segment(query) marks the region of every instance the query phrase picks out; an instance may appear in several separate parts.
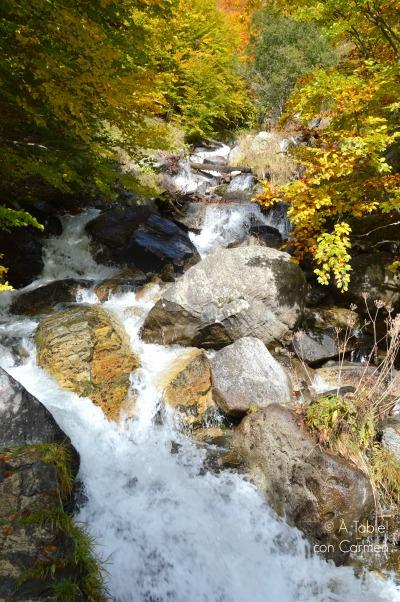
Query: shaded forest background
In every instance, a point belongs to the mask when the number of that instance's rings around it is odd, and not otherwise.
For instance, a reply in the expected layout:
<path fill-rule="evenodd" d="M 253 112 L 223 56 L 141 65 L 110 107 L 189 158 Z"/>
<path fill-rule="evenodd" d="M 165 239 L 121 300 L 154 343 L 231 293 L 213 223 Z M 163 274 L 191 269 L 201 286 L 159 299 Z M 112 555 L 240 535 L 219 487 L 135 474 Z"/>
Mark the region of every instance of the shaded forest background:
<path fill-rule="evenodd" d="M 352 219 L 383 212 L 395 220 L 400 204 L 399 147 L 399 51 L 400 47 L 399 4 L 398 0 L 328 0 L 322 3 L 311 0 L 270 1 L 186 0 L 95 0 L 89 3 L 75 0 L 3 0 L 0 10 L 0 112 L 0 229 L 24 226 L 42 228 L 33 209 L 40 202 L 68 204 L 69 197 L 116 199 L 123 189 L 141 191 L 139 181 L 120 169 L 121 152 L 138 161 L 154 149 L 182 150 L 192 143 L 217 138 L 233 139 L 239 130 L 280 128 L 301 133 L 305 142 L 291 150 L 300 177 L 280 185 L 264 182 L 265 190 L 259 200 L 268 207 L 283 200 L 289 205 L 289 216 L 294 226 L 293 241 L 296 259 L 313 258 L 319 280 L 324 284 L 334 280 L 339 288 L 346 289 L 350 276 Z M 393 270 L 400 265 L 398 257 L 393 258 Z M 4 267 L 0 273 L 6 281 Z"/>

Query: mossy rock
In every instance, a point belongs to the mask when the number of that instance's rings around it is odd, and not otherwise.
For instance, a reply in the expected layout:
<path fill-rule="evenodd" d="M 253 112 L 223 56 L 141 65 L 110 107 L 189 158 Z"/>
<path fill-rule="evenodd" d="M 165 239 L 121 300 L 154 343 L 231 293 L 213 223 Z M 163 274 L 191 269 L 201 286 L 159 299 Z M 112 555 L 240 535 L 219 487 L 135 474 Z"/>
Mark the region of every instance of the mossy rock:
<path fill-rule="evenodd" d="M 115 316 L 100 307 L 92 306 L 75 306 L 45 318 L 40 323 L 36 333 L 37 357 L 38 364 L 52 375 L 61 386 L 81 396 L 90 397 L 94 403 L 100 406 L 107 417 L 117 421 L 122 410 L 131 403 L 129 395 L 130 383 L 129 377 L 131 372 L 139 366 L 139 360 L 131 350 L 128 336 Z"/>

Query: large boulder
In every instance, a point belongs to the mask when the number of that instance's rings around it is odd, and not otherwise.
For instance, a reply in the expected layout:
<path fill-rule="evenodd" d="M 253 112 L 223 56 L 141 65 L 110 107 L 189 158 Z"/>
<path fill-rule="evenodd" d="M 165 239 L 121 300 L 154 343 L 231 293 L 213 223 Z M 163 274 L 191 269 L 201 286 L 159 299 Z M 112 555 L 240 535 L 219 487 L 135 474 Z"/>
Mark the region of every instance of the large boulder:
<path fill-rule="evenodd" d="M 96 259 L 104 263 L 114 264 L 122 266 L 134 266 L 146 272 L 158 273 L 167 268 L 172 269 L 178 273 L 200 260 L 198 252 L 189 238 L 187 233 L 170 220 L 162 217 L 150 209 L 144 206 L 117 207 L 103 213 L 87 224 L 86 229 L 92 239 L 95 250 Z"/>
<path fill-rule="evenodd" d="M 314 540 L 325 541 L 331 538 L 343 537 L 343 524 L 347 527 L 346 538 L 355 530 L 355 522 L 368 517 L 374 507 L 372 490 L 368 479 L 361 471 L 344 459 L 326 452 L 319 448 L 314 438 L 300 426 L 298 415 L 279 405 L 273 404 L 244 418 L 235 433 L 235 447 L 248 468 L 257 485 L 277 513 L 299 528 L 309 537 Z"/>
<path fill-rule="evenodd" d="M 246 247 L 231 249 L 219 249 L 188 270 L 180 279 L 167 289 L 148 315 L 143 328 L 144 341 L 167 344 L 172 343 L 209 348 L 220 348 L 245 336 L 255 336 L 267 344 L 282 340 L 295 326 L 302 314 L 306 285 L 302 270 L 291 261 L 289 255 L 271 248 L 257 247 Z"/>
<path fill-rule="evenodd" d="M 84 567 L 76 564 L 74 542 L 55 517 L 69 519 L 64 513 L 64 504 L 70 504 L 73 480 L 79 468 L 79 455 L 46 408 L 20 384 L 6 372 L 0 368 L 0 600 L 33 600 L 53 600 L 57 584 L 67 579 L 82 585 Z M 49 566 L 54 566 L 55 571 L 50 571 Z M 76 600 L 84 600 L 78 594 Z"/>
<path fill-rule="evenodd" d="M 50 316 L 41 321 L 36 333 L 37 355 L 38 364 L 45 369 L 64 387 L 81 396 L 89 397 L 95 403 L 101 407 L 107 417 L 116 420 L 128 399 L 130 384 L 129 375 L 140 364 L 137 358 L 131 351 L 128 337 L 118 319 L 99 306 L 75 306 Z"/>
<path fill-rule="evenodd" d="M 286 371 L 272 356 L 262 341 L 253 337 L 245 337 L 217 352 L 211 361 L 214 397 L 220 408 L 229 415 L 236 416 L 244 415 L 249 409 L 266 407 L 272 403 L 289 404 L 292 398 L 292 387 L 290 379 Z"/>
<path fill-rule="evenodd" d="M 183 424 L 187 426 L 198 426 L 202 425 L 207 416 L 215 407 L 212 395 L 212 389 L 210 363 L 204 351 L 197 349 L 192 349 L 178 357 L 169 368 L 162 374 L 158 383 L 163 392 L 163 398 L 166 403 L 178 411 Z"/>
<path fill-rule="evenodd" d="M 72 303 L 76 301 L 76 297 L 79 290 L 88 288 L 94 283 L 86 280 L 64 279 L 65 280 L 55 281 L 26 292 L 20 293 L 11 306 L 11 312 L 17 314 L 22 314 L 32 316 L 49 313 L 59 304 Z"/>
<path fill-rule="evenodd" d="M 42 443 L 59 443 L 68 439 L 46 408 L 18 382 L 4 370 L 0 367 L 0 448 L 5 448 Z"/>

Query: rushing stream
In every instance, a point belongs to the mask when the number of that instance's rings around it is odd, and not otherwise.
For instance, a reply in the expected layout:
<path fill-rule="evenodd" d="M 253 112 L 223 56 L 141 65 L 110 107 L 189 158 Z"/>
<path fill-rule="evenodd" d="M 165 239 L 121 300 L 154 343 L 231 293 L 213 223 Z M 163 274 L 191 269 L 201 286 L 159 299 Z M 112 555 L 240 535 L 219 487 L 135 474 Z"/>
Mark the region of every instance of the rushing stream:
<path fill-rule="evenodd" d="M 86 501 L 76 517 L 85 523 L 97 542 L 99 555 L 107 564 L 110 599 L 120 602 L 357 602 L 400 601 L 400 591 L 394 582 L 367 575 L 362 579 L 356 578 L 350 567 L 339 568 L 310 553 L 305 541 L 297 530 L 290 528 L 273 514 L 250 482 L 240 475 L 227 470 L 217 474 L 203 470 L 205 451 L 179 432 L 171 412 L 161 421 L 156 419 L 160 404 L 160 393 L 157 388 L 157 377 L 183 349 L 146 344 L 140 340 L 139 331 L 146 314 L 157 299 L 158 289 L 154 286 L 139 302 L 131 292 L 111 297 L 103 306 L 119 315 L 131 339 L 132 347 L 140 356 L 141 367 L 132 378 L 132 386 L 138 393 L 138 420 L 127 420 L 119 425 L 107 421 L 99 408 L 90 401 L 63 390 L 36 365 L 32 336 L 37 321 L 7 315 L 7 299 L 17 293 L 4 294 L 0 333 L 2 337 L 21 338 L 30 355 L 26 364 L 14 367 L 12 356 L 4 352 L 0 363 L 49 409 L 81 455 L 80 477 L 85 487 Z M 100 280 L 110 274 L 110 269 L 95 264 L 89 253 L 89 242 L 84 232 L 84 225 L 93 215 L 67 217 L 63 236 L 48 241 L 45 256 L 46 263 L 42 277 L 31 288 L 53 279 L 72 277 Z M 239 205 L 234 209 L 209 209 L 203 231 L 194 239 L 202 255 L 241 236 L 248 224 L 258 218 L 248 207 Z M 78 294 L 78 302 L 98 303 L 97 297 L 90 290 Z"/>

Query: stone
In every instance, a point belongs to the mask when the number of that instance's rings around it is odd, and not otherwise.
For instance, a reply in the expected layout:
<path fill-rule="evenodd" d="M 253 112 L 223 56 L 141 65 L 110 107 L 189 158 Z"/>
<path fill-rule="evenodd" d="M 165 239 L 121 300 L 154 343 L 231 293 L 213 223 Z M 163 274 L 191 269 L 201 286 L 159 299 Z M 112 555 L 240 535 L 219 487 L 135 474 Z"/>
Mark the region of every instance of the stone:
<path fill-rule="evenodd" d="M 163 392 L 163 399 L 170 406 L 178 411 L 184 426 L 198 426 L 203 424 L 208 413 L 216 407 L 212 397 L 212 388 L 210 363 L 204 351 L 197 349 L 192 349 L 178 357 L 169 368 L 160 378 L 159 385 Z"/>
<path fill-rule="evenodd" d="M 267 349 L 262 341 L 253 337 L 245 337 L 217 352 L 211 362 L 214 398 L 219 407 L 227 414 L 233 416 L 242 416 L 251 409 L 257 409 L 265 407 L 272 403 L 290 404 L 292 399 L 292 387 L 290 379 L 286 371 L 273 357 Z"/>
<path fill-rule="evenodd" d="M 50 443 L 67 441 L 68 439 L 47 409 L 16 380 L 0 367 L 0 448 L 4 448 L 43 443 Z"/>
<path fill-rule="evenodd" d="M 169 193 L 161 196 L 157 201 L 157 205 L 162 215 L 173 221 L 186 231 L 190 231 L 199 234 L 204 225 L 206 216 L 207 204 L 199 202 L 194 202 L 191 200 L 193 195 L 189 194 L 178 194 L 172 195 Z"/>
<path fill-rule="evenodd" d="M 131 292 L 135 292 L 146 283 L 146 275 L 139 269 L 126 269 L 119 272 L 110 278 L 105 279 L 95 287 L 95 293 L 99 300 L 103 302 L 109 299 L 110 295 L 117 294 L 121 294 Z"/>
<path fill-rule="evenodd" d="M 346 538 L 354 536 L 355 522 L 369 517 L 374 507 L 372 490 L 368 478 L 352 464 L 344 459 L 320 449 L 312 435 L 301 426 L 297 415 L 281 405 L 273 404 L 265 408 L 250 414 L 244 418 L 235 432 L 235 446 L 256 484 L 276 512 L 301 530 L 312 540 L 325 541 L 343 539 L 343 533 L 339 530 L 343 523 L 347 526 Z"/>
<path fill-rule="evenodd" d="M 22 292 L 13 302 L 10 309 L 12 313 L 33 316 L 47 314 L 61 304 L 74 303 L 79 290 L 90 288 L 93 282 L 86 280 L 63 279 L 65 280 L 55 281 L 26 292 Z"/>
<path fill-rule="evenodd" d="M 337 357 L 340 351 L 336 337 L 326 332 L 318 330 L 302 330 L 294 334 L 293 341 L 293 347 L 296 354 L 302 361 L 311 364 L 322 362 Z"/>
<path fill-rule="evenodd" d="M 360 326 L 360 318 L 356 312 L 347 308 L 335 306 L 329 307 L 318 307 L 308 310 L 305 317 L 306 323 L 311 327 L 323 330 L 331 330 L 340 329 L 344 334 L 346 331 L 350 334 L 355 329 Z"/>
<path fill-rule="evenodd" d="M 332 389 L 339 386 L 349 386 L 355 389 L 373 387 L 378 376 L 376 367 L 372 366 L 366 366 L 358 363 L 344 362 L 342 363 L 336 362 L 330 363 L 320 368 L 316 369 L 315 374 L 319 381 L 325 385 L 326 389 Z"/>
<path fill-rule="evenodd" d="M 74 553 L 74 544 L 69 535 L 63 531 L 55 520 L 39 520 L 46 513 L 58 515 L 64 512 L 64 505 L 71 503 L 70 494 L 62 488 L 55 465 L 45 458 L 40 450 L 45 449 L 48 458 L 50 446 L 62 443 L 70 451 L 72 479 L 76 478 L 79 467 L 79 456 L 66 435 L 59 427 L 47 409 L 19 383 L 5 371 L 0 368 L 0 600 L 18 600 L 22 602 L 37 600 L 54 600 L 53 585 L 67 577 L 81 585 L 82 567 L 69 562 Z M 28 577 L 28 571 L 35 569 L 42 560 L 45 567 L 53 564 L 57 567 L 54 573 L 46 572 L 40 577 Z M 75 599 L 84 601 L 79 593 Z"/>
<path fill-rule="evenodd" d="M 182 277 L 167 289 L 149 313 L 144 323 L 142 335 L 146 342 L 165 344 L 176 343 L 191 346 L 219 349 L 245 336 L 254 336 L 266 343 L 278 342 L 288 336 L 301 317 L 306 290 L 306 282 L 299 266 L 291 262 L 289 255 L 267 247 L 242 247 L 231 249 L 219 249 L 188 270 Z"/>
<path fill-rule="evenodd" d="M 72 544 L 67 535 L 52 521 L 42 524 L 38 521 L 26 522 L 21 521 L 21 517 L 26 518 L 34 517 L 35 513 L 54 512 L 62 512 L 62 507 L 60 487 L 54 466 L 42 462 L 34 449 L 21 452 L 15 451 L 0 453 L 0 519 L 1 523 L 0 534 L 0 600 L 18 600 L 22 602 L 41 600 L 54 599 L 52 587 L 57 581 L 58 574 L 32 578 L 24 577 L 29 570 L 33 570 L 41 560 L 45 563 L 61 566 L 74 551 Z M 79 580 L 79 570 L 75 570 L 74 579 Z"/>
<path fill-rule="evenodd" d="M 107 418 L 118 420 L 122 409 L 129 406 L 130 373 L 139 366 L 138 358 L 131 352 L 129 339 L 118 319 L 99 306 L 75 306 L 45 318 L 40 322 L 36 333 L 37 359 L 39 366 L 47 370 L 58 382 L 63 387 L 74 392 L 78 395 L 88 397 L 97 405 L 101 407 Z"/>
<path fill-rule="evenodd" d="M 400 463 L 400 416 L 392 416 L 385 419 L 384 423 L 382 427 L 382 436 L 381 443 L 382 447 L 391 452 Z"/>
<path fill-rule="evenodd" d="M 144 272 L 159 273 L 168 266 L 178 274 L 198 261 L 200 257 L 187 233 L 170 220 L 162 217 L 150 209 L 144 206 L 126 207 L 113 208 L 103 213 L 87 224 L 86 229 L 92 239 L 96 258 L 99 262 L 138 268 Z"/>
<path fill-rule="evenodd" d="M 343 295 L 335 290 L 337 301 L 341 304 L 355 303 L 358 307 L 358 311 L 366 313 L 366 302 L 370 309 L 376 309 L 375 305 L 375 301 L 379 301 L 391 306 L 397 311 L 400 307 L 400 273 L 391 271 L 388 266 L 393 262 L 393 256 L 388 254 L 370 253 L 364 253 L 353 258 L 351 264 L 352 268 L 351 279 L 347 293 Z M 367 294 L 367 301 L 363 298 Z"/>
<path fill-rule="evenodd" d="M 9 232 L 0 229 L 0 254 L 3 254 L 2 264 L 8 269 L 7 276 L 8 282 L 16 289 L 25 287 L 34 281 L 42 272 L 44 265 L 42 257 L 43 239 L 43 234 L 35 228 L 31 227 L 26 227 L 22 228 L 16 228 Z"/>

